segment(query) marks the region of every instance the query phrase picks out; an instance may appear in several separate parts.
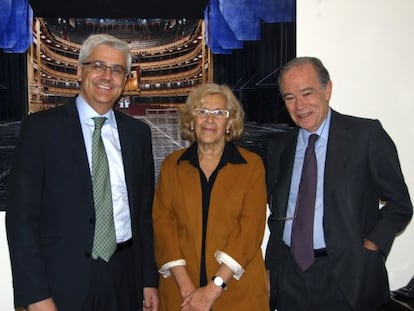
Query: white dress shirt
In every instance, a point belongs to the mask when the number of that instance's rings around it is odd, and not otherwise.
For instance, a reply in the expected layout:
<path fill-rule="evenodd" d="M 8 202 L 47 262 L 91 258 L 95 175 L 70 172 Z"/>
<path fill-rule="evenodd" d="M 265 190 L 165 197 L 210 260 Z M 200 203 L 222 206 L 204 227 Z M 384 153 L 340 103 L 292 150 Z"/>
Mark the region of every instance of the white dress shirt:
<path fill-rule="evenodd" d="M 100 115 L 79 95 L 76 99 L 76 104 L 79 115 L 82 130 L 90 169 L 92 169 L 92 136 L 94 129 L 94 122 L 92 118 L 97 117 L 106 117 L 107 119 L 102 127 L 101 134 L 108 159 L 112 195 L 114 219 L 117 244 L 129 240 L 132 236 L 130 212 L 128 198 L 128 194 L 125 179 L 121 148 L 115 116 L 113 110 L 108 111 L 105 115 Z"/>
<path fill-rule="evenodd" d="M 324 177 L 326 153 L 329 134 L 331 115 L 331 111 L 330 109 L 326 118 L 315 133 L 319 135 L 319 137 L 315 144 L 315 152 L 317 160 L 317 187 L 315 205 L 314 228 L 313 232 L 314 242 L 314 249 L 320 249 L 326 247 L 323 228 L 323 222 L 324 208 L 323 204 L 324 186 Z M 300 128 L 298 137 L 294 162 L 287 210 L 283 236 L 283 240 L 286 245 L 291 246 L 291 236 L 293 220 L 297 201 L 305 151 L 307 147 L 309 135 L 314 134 Z"/>

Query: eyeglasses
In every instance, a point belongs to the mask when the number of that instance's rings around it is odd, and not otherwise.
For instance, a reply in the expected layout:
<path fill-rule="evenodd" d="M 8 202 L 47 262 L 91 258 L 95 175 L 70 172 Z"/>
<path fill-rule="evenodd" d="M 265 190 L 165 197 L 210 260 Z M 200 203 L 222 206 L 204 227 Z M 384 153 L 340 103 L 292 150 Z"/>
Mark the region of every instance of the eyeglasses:
<path fill-rule="evenodd" d="M 125 76 L 126 72 L 126 71 L 123 66 L 119 65 L 115 65 L 117 64 L 111 66 L 101 61 L 92 61 L 90 62 L 86 62 L 81 64 L 85 66 L 90 66 L 91 70 L 98 74 L 102 74 L 106 72 L 107 69 L 110 69 L 111 73 L 114 77 L 120 78 Z"/>
<path fill-rule="evenodd" d="M 228 118 L 230 114 L 228 110 L 220 110 L 222 109 L 211 110 L 203 108 L 196 108 L 198 109 L 194 109 L 195 115 L 203 118 L 207 118 L 210 115 L 214 115 L 212 116 L 218 119 L 223 119 Z"/>

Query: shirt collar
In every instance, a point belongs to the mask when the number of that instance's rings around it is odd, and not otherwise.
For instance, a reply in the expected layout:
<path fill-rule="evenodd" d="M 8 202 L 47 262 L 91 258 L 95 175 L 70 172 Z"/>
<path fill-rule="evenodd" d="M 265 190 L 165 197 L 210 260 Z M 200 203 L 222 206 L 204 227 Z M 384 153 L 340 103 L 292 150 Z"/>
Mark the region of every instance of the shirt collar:
<path fill-rule="evenodd" d="M 312 134 L 316 134 L 321 138 L 322 138 L 327 141 L 328 140 L 329 132 L 331 118 L 332 112 L 331 114 L 331 110 L 329 107 L 328 113 L 326 117 L 322 123 L 316 131 L 312 133 L 307 131 L 307 130 L 301 128 L 299 131 L 299 134 L 301 138 L 304 142 L 307 142 L 310 135 Z"/>
<path fill-rule="evenodd" d="M 239 164 L 243 164 L 248 163 L 240 153 L 236 146 L 233 142 L 226 142 L 221 160 L 220 162 L 222 166 L 228 163 Z M 177 164 L 180 164 L 181 161 L 189 161 L 193 166 L 198 167 L 198 159 L 197 152 L 198 146 L 197 142 L 192 143 L 187 149 L 180 157 L 177 161 Z"/>
<path fill-rule="evenodd" d="M 116 127 L 115 115 L 114 114 L 113 110 L 111 109 L 106 113 L 103 115 L 98 114 L 84 99 L 80 94 L 76 97 L 76 104 L 81 122 L 85 122 L 87 124 L 94 124 L 93 120 L 91 119 L 98 116 L 103 117 L 103 116 L 107 118 L 107 124 Z"/>

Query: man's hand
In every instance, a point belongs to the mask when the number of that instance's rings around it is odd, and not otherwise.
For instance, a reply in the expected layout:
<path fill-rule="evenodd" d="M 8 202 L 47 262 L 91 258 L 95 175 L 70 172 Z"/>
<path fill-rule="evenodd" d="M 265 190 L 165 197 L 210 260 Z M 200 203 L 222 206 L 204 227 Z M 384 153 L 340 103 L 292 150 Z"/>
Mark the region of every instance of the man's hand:
<path fill-rule="evenodd" d="M 363 245 L 363 247 L 369 250 L 374 251 L 379 251 L 379 249 L 377 245 L 371 241 L 367 239 L 365 239 Z"/>
<path fill-rule="evenodd" d="M 143 310 L 148 311 L 158 311 L 159 303 L 158 290 L 157 288 L 145 287 L 143 291 L 144 297 L 143 306 Z"/>
<path fill-rule="evenodd" d="M 36 302 L 29 305 L 28 304 L 27 310 L 30 311 L 58 311 L 58 310 L 52 298 L 47 298 L 47 299 Z"/>

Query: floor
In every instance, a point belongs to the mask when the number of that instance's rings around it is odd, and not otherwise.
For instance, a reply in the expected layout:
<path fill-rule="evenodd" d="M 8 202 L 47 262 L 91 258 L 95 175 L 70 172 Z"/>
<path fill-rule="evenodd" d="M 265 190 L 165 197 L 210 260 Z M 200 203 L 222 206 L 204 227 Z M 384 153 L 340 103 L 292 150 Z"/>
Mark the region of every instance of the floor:
<path fill-rule="evenodd" d="M 0 211 L 5 208 L 5 203 L 7 188 L 7 179 L 10 172 L 11 158 L 14 147 L 17 141 L 20 122 L 13 122 L 9 123 L 0 123 Z"/>

